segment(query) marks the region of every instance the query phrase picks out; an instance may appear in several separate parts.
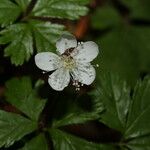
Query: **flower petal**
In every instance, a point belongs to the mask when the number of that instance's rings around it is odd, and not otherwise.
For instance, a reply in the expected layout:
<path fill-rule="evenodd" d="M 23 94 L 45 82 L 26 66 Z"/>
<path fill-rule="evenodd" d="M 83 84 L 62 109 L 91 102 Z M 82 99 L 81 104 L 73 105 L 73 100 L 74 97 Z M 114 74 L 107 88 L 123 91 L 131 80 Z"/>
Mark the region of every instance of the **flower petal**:
<path fill-rule="evenodd" d="M 71 56 L 78 61 L 83 62 L 90 62 L 95 58 L 96 58 L 99 52 L 98 46 L 95 42 L 89 41 L 87 42 L 82 43 L 84 44 L 79 44 L 77 48 L 76 47 L 76 52 Z"/>
<path fill-rule="evenodd" d="M 40 68 L 42 70 L 47 71 L 51 71 L 56 69 L 60 67 L 61 67 L 61 62 L 60 64 L 61 60 L 60 62 L 60 57 L 53 53 L 49 52 L 42 52 L 35 55 L 35 63 L 39 69 Z"/>
<path fill-rule="evenodd" d="M 77 68 L 73 70 L 72 75 L 74 79 L 75 80 L 76 80 L 84 84 L 89 85 L 95 80 L 96 72 L 95 73 L 95 68 L 89 63 L 87 64 L 78 64 Z"/>
<path fill-rule="evenodd" d="M 65 68 L 62 68 L 58 69 L 49 76 L 48 82 L 53 89 L 58 91 L 62 91 L 65 87 L 67 87 L 70 81 L 70 77 L 69 70 L 63 69 Z"/>
<path fill-rule="evenodd" d="M 70 49 L 68 48 L 73 48 L 77 46 L 77 42 L 76 38 L 72 35 L 65 34 L 63 35 L 62 36 L 56 43 L 56 47 L 59 53 L 62 54 L 66 51 L 64 50 Z"/>

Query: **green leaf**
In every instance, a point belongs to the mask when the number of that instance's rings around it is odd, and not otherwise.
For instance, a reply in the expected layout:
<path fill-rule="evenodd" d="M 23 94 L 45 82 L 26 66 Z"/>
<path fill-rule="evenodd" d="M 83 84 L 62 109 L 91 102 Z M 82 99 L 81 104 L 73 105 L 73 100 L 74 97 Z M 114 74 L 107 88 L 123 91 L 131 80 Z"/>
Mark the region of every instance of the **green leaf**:
<path fill-rule="evenodd" d="M 99 99 L 99 101 L 103 103 L 105 110 L 100 117 L 102 118 L 99 120 L 110 127 L 123 132 L 126 124 L 126 116 L 128 112 L 130 101 L 130 95 L 129 97 L 130 90 L 127 86 L 125 82 L 123 81 L 115 74 L 105 73 L 107 74 L 101 74 L 99 77 L 99 81 L 100 85 L 97 85 L 97 87 L 94 93 L 93 94 L 95 98 L 95 99 Z"/>
<path fill-rule="evenodd" d="M 98 120 L 99 118 L 100 112 L 101 114 L 104 109 L 103 104 L 96 100 L 93 100 L 90 104 L 91 109 L 88 111 L 84 111 L 75 104 L 77 103 L 72 103 L 72 102 L 68 104 L 68 106 L 71 105 L 73 106 L 69 109 L 71 110 L 67 110 L 66 114 L 61 117 L 61 118 L 53 120 L 53 122 L 52 126 L 55 128 L 57 128 L 63 126 L 75 124 L 80 124 L 90 121 L 94 120 Z M 80 98 L 85 99 L 86 99 L 86 95 L 85 97 L 81 97 L 80 96 L 79 100 L 81 103 L 81 99 Z M 58 111 L 60 110 L 58 107 Z M 87 95 L 88 97 L 90 96 L 88 95 Z M 59 105 L 61 106 L 60 103 Z M 64 102 L 63 103 L 64 105 Z"/>
<path fill-rule="evenodd" d="M 103 49 L 102 58 L 100 62 L 97 63 L 101 64 L 102 71 L 103 70 L 109 70 L 113 72 L 117 72 L 122 78 L 127 79 L 128 83 L 132 85 L 134 85 L 137 79 L 141 72 L 141 71 L 148 72 L 149 72 L 150 65 L 150 61 L 149 57 L 150 53 L 150 46 L 149 42 L 150 30 L 148 27 L 139 27 L 131 26 L 129 27 L 121 27 L 113 30 L 97 40 L 99 44 L 102 48 Z"/>
<path fill-rule="evenodd" d="M 25 146 L 19 150 L 48 150 L 48 147 L 47 142 L 43 134 L 41 134 L 36 137 L 32 139 L 32 140 L 25 144 Z"/>
<path fill-rule="evenodd" d="M 32 21 L 31 24 L 35 40 L 37 49 L 38 52 L 45 51 L 55 51 L 55 46 L 54 46 L 57 40 L 62 33 L 63 33 L 64 27 L 63 25 L 53 24 L 49 22 L 38 22 Z"/>
<path fill-rule="evenodd" d="M 33 120 L 37 121 L 39 116 L 45 105 L 46 101 L 41 99 L 38 97 L 36 92 L 37 92 L 35 88 L 32 88 L 32 83 L 30 79 L 31 78 L 26 77 L 22 77 L 21 79 L 14 78 L 10 80 L 6 83 L 6 100 L 17 108 L 24 113 L 30 118 Z"/>
<path fill-rule="evenodd" d="M 53 126 L 54 128 L 58 128 L 58 127 L 67 125 L 76 124 L 84 123 L 91 120 L 95 120 L 99 118 L 99 113 L 95 112 L 90 112 L 92 113 L 88 112 L 90 113 L 71 113 L 67 115 L 63 118 L 60 120 L 56 120 L 53 122 Z"/>
<path fill-rule="evenodd" d="M 105 7 L 102 7 L 98 9 L 96 9 L 96 11 L 94 13 L 92 17 L 92 21 L 91 21 L 93 28 L 97 29 L 101 29 L 102 31 L 102 29 L 111 28 L 117 26 L 121 24 L 121 17 L 117 11 L 117 9 L 116 11 L 113 7 L 107 6 L 103 6 Z"/>
<path fill-rule="evenodd" d="M 141 0 L 143 1 L 139 0 L 122 0 L 123 4 L 124 4 L 129 7 L 129 8 L 131 12 L 131 17 L 141 19 L 145 19 L 150 20 L 150 15 L 149 17 L 150 11 L 149 7 L 150 5 L 150 1 L 148 0 Z"/>
<path fill-rule="evenodd" d="M 5 26 L 10 24 L 15 21 L 20 14 L 21 13 L 21 9 L 14 3 L 9 0 L 0 0 L 0 24 L 1 26 Z"/>
<path fill-rule="evenodd" d="M 32 53 L 33 55 L 33 45 L 32 34 L 31 34 L 29 26 L 27 24 L 19 23 L 20 24 L 15 24 L 10 26 L 6 29 L 2 31 L 1 30 L 0 44 L 6 44 L 7 42 L 11 42 L 5 49 L 5 56 L 10 56 L 12 64 L 19 65 L 23 64 L 23 63 L 25 60 L 28 61 L 31 55 Z"/>
<path fill-rule="evenodd" d="M 133 97 L 130 96 L 130 91 L 126 86 L 126 84 L 115 75 L 109 74 L 104 74 L 99 77 L 99 86 L 95 92 L 93 92 L 94 97 L 98 99 L 99 97 L 99 101 L 103 103 L 106 109 L 101 116 L 100 122 L 101 121 L 105 124 L 111 128 L 113 128 L 119 131 L 121 131 L 122 135 L 122 140 L 117 145 L 122 147 L 123 146 L 127 147 L 132 150 L 137 150 L 144 149 L 148 150 L 150 146 L 149 140 L 150 138 L 150 122 L 149 118 L 150 110 L 150 100 L 149 102 L 150 94 L 150 77 L 146 77 L 143 81 L 139 81 L 136 86 L 134 92 Z"/>
<path fill-rule="evenodd" d="M 146 77 L 143 82 L 139 81 L 136 86 L 135 89 L 131 104 L 130 105 L 130 109 L 128 117 L 126 133 L 125 131 L 125 137 L 128 138 L 132 138 L 139 137 L 150 134 L 150 122 L 149 118 L 150 110 L 150 100 L 149 102 L 150 94 L 150 78 Z"/>
<path fill-rule="evenodd" d="M 52 138 L 54 145 L 55 150 L 83 150 L 83 147 L 86 150 L 114 150 L 113 146 L 109 145 L 97 144 L 90 142 L 84 140 L 71 135 L 59 130 L 55 129 L 56 130 L 50 130 L 50 134 Z"/>
<path fill-rule="evenodd" d="M 82 3 L 82 0 L 60 0 L 62 1 L 58 0 L 39 0 L 36 5 L 33 11 L 33 15 L 38 16 L 52 17 L 57 18 L 61 18 L 76 19 L 80 17 L 78 16 L 85 16 L 88 11 L 88 9 L 84 6 L 82 6 L 83 3 L 84 5 L 86 1 L 84 0 Z"/>
<path fill-rule="evenodd" d="M 28 22 L 30 23 L 20 23 L 12 25 L 5 29 L 0 32 L 0 44 L 8 44 L 6 48 L 5 49 L 5 56 L 10 56 L 12 64 L 19 65 L 21 65 L 25 62 L 23 61 L 28 61 L 31 56 L 32 55 L 34 50 L 33 47 L 33 39 L 35 39 L 35 42 L 36 48 L 38 52 L 45 51 L 55 51 L 55 44 L 60 35 L 63 33 L 64 27 L 63 25 L 53 24 L 49 22 L 31 21 Z"/>
<path fill-rule="evenodd" d="M 130 148 L 132 150 L 132 149 L 135 150 L 140 150 L 144 149 L 145 150 L 149 150 L 150 148 L 150 141 L 149 143 L 150 139 L 150 135 L 148 135 L 143 137 L 137 138 L 136 138 L 128 142 L 128 148 Z"/>
<path fill-rule="evenodd" d="M 37 124 L 35 122 L 31 122 L 31 121 L 17 114 L 10 113 L 0 110 L 0 147 L 4 146 L 7 147 L 8 147 L 14 143 L 14 142 L 19 140 L 24 136 L 32 132 L 37 128 Z"/>
<path fill-rule="evenodd" d="M 29 4 L 31 0 L 15 0 L 15 1 L 21 9 L 23 13 L 24 12 L 25 12 L 27 8 L 27 7 Z"/>

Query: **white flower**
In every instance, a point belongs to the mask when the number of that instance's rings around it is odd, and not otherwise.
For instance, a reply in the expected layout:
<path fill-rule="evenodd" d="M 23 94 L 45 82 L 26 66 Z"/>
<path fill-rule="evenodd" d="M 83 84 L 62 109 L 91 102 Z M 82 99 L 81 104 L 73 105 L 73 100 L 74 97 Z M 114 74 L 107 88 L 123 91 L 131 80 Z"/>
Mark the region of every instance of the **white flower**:
<path fill-rule="evenodd" d="M 89 63 L 97 56 L 99 52 L 97 44 L 91 41 L 85 42 L 77 43 L 77 41 L 73 35 L 64 35 L 57 41 L 56 46 L 57 50 L 59 54 L 57 55 L 51 52 L 44 52 L 38 53 L 35 57 L 35 62 L 37 66 L 38 67 L 42 70 L 46 71 L 46 72 L 55 70 L 49 77 L 48 81 L 51 87 L 56 90 L 58 91 L 62 91 L 65 87 L 67 87 L 70 81 L 71 78 L 75 87 L 76 85 L 76 90 L 80 90 L 80 84 L 83 85 L 83 84 L 90 85 L 94 80 L 96 75 L 95 70 L 95 68 Z"/>

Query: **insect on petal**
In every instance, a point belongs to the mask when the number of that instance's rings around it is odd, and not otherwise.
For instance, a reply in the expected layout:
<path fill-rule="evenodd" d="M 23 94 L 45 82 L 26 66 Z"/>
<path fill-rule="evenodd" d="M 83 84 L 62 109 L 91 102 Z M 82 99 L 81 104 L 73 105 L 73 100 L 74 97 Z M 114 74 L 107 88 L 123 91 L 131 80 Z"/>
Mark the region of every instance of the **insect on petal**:
<path fill-rule="evenodd" d="M 76 38 L 72 35 L 71 35 L 66 34 L 62 35 L 60 39 L 56 42 L 56 46 L 59 53 L 62 54 L 66 51 L 64 50 L 70 49 L 68 48 L 73 48 L 77 46 L 77 42 Z"/>

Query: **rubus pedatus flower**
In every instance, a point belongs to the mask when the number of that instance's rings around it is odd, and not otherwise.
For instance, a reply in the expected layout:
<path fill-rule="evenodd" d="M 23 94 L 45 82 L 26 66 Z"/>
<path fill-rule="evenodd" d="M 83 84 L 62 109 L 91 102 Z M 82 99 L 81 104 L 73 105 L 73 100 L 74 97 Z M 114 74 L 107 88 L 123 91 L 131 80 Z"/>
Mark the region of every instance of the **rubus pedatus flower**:
<path fill-rule="evenodd" d="M 71 79 L 73 82 L 73 84 L 76 88 L 76 90 L 80 90 L 80 86 L 86 85 L 90 85 L 95 79 L 96 75 L 95 69 L 91 64 L 90 62 L 98 56 L 99 51 L 98 47 L 96 43 L 91 41 L 83 42 L 77 42 L 76 38 L 72 35 L 65 34 L 56 42 L 57 54 L 50 52 L 42 52 L 35 55 L 35 63 L 37 67 L 46 72 L 53 71 L 54 71 L 50 76 L 49 74 L 48 82 L 53 89 L 58 91 L 62 91 L 65 87 L 67 87 Z"/>

